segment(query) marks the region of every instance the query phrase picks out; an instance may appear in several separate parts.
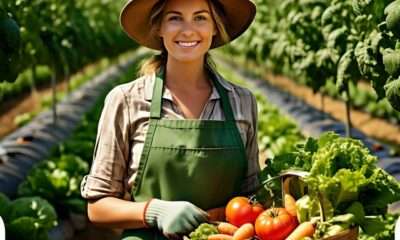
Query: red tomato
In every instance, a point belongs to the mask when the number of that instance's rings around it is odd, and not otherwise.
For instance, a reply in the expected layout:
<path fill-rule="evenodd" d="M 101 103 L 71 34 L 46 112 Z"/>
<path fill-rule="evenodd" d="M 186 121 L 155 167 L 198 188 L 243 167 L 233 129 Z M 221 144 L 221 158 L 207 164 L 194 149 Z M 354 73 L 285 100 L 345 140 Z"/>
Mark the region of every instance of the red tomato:
<path fill-rule="evenodd" d="M 235 197 L 229 201 L 227 205 L 225 210 L 226 220 L 230 223 L 238 227 L 246 223 L 250 223 L 254 224 L 255 221 L 259 214 L 264 211 L 264 210 L 261 204 L 257 203 L 253 203 L 246 197 Z"/>
<path fill-rule="evenodd" d="M 260 214 L 256 220 L 255 225 L 255 229 L 257 236 L 264 240 L 282 240 L 286 238 L 296 227 L 298 223 L 297 224 L 297 219 L 292 216 L 283 208 L 271 208 L 266 210 Z"/>

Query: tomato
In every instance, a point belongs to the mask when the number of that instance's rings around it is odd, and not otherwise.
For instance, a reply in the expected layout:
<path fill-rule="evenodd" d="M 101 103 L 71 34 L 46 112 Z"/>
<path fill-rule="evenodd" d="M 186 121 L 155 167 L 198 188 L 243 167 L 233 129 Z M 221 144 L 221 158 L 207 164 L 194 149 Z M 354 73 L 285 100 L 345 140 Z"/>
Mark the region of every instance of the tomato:
<path fill-rule="evenodd" d="M 259 214 L 264 211 L 263 207 L 261 204 L 252 202 L 246 197 L 233 197 L 228 203 L 225 210 L 226 220 L 230 223 L 238 227 L 246 223 L 250 223 L 254 224 L 255 221 Z"/>
<path fill-rule="evenodd" d="M 297 219 L 292 216 L 283 208 L 271 208 L 266 210 L 260 214 L 256 220 L 255 225 L 255 229 L 257 236 L 264 240 L 283 240 L 295 229 L 298 224 Z"/>

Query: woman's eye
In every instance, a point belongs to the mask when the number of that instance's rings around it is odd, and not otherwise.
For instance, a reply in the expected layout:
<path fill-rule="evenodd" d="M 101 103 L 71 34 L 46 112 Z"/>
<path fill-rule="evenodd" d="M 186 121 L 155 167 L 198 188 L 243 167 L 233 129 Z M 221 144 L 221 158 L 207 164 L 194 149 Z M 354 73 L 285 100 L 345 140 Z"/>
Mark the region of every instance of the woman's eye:
<path fill-rule="evenodd" d="M 197 21 L 201 20 L 199 21 L 204 20 L 208 19 L 204 16 L 200 15 L 198 16 L 197 17 L 196 15 L 195 20 L 199 20 Z"/>
<path fill-rule="evenodd" d="M 168 19 L 169 20 L 171 21 L 180 20 L 180 17 L 178 16 L 173 16 Z"/>

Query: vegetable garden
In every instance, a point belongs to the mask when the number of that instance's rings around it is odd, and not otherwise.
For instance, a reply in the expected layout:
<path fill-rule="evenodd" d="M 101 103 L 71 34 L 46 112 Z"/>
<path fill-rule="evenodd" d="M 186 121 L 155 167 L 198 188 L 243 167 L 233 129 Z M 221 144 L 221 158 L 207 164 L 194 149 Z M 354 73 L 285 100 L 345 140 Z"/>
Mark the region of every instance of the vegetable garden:
<path fill-rule="evenodd" d="M 258 1 L 258 18 L 252 29 L 229 49 L 230 53 L 247 60 L 254 61 L 274 72 L 286 75 L 312 88 L 315 92 L 319 91 L 339 97 L 346 103 L 347 109 L 356 101 L 358 107 L 364 108 L 372 113 L 381 117 L 386 116 L 398 123 L 400 106 L 399 97 L 400 83 L 399 79 L 400 71 L 398 58 L 399 38 L 399 21 L 398 14 L 399 1 L 348 0 L 344 1 L 292 0 L 279 2 L 267 1 Z M 360 92 L 355 89 L 351 95 L 351 87 L 361 80 L 370 82 L 375 92 L 371 93 Z M 384 98 L 388 100 L 374 107 L 367 105 Z M 364 96 L 364 100 L 356 100 L 360 95 Z M 374 109 L 385 109 L 379 111 Z"/>
<path fill-rule="evenodd" d="M 400 143 L 385 139 L 372 139 L 369 133 L 360 131 L 352 119 L 352 110 L 360 111 L 373 118 L 378 118 L 399 131 L 400 117 L 400 0 L 255 0 L 257 11 L 256 21 L 244 35 L 230 44 L 212 53 L 218 70 L 228 80 L 248 88 L 256 95 L 258 106 L 258 137 L 261 170 L 260 177 L 261 184 L 254 194 L 231 199 L 222 215 L 182 237 L 196 240 L 247 239 L 331 239 L 345 232 L 349 239 L 374 240 L 394 240 L 394 227 L 400 213 Z M 105 0 L 79 0 L 62 2 L 53 0 L 1 0 L 0 6 L 0 123 L 8 128 L 0 130 L 0 217 L 4 222 L 8 239 L 118 239 L 118 231 L 101 233 L 88 222 L 86 215 L 86 201 L 80 197 L 80 181 L 89 171 L 96 138 L 97 125 L 107 92 L 116 85 L 132 81 L 142 60 L 152 54 L 140 48 L 118 28 L 118 14 L 124 2 Z M 306 112 L 298 109 L 310 105 L 294 96 L 293 92 L 274 84 L 274 77 L 285 77 L 289 81 L 309 89 L 321 98 L 317 107 L 311 105 Z M 344 106 L 345 122 L 326 117 L 327 99 L 333 99 Z M 17 109 L 24 98 L 38 103 L 35 107 L 11 116 L 11 110 Z M 279 220 L 279 225 L 274 229 L 269 225 Z M 326 122 L 334 122 L 334 127 L 322 124 Z M 48 89 L 47 94 L 41 94 L 40 89 Z"/>

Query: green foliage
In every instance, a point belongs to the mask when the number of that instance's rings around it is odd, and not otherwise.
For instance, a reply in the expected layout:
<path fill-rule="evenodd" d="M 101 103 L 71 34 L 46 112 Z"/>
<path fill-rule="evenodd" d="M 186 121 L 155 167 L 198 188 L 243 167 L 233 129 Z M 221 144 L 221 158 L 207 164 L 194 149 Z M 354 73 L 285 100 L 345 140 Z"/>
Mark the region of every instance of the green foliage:
<path fill-rule="evenodd" d="M 342 230 L 354 224 L 360 225 L 365 233 L 372 236 L 385 231 L 385 236 L 393 236 L 393 228 L 385 230 L 384 219 L 389 204 L 400 200 L 400 182 L 380 168 L 376 166 L 377 158 L 369 153 L 368 149 L 358 140 L 342 137 L 330 131 L 321 135 L 319 139 L 308 138 L 303 144 L 298 144 L 296 151 L 277 156 L 262 170 L 262 181 L 273 178 L 283 171 L 289 170 L 300 170 L 309 171 L 309 175 L 303 178 L 307 188 L 306 194 L 297 201 L 299 221 L 305 221 L 319 216 L 318 202 L 320 202 L 327 221 L 317 226 L 319 234 L 316 239 L 339 227 L 330 227 L 338 224 L 338 215 L 345 216 L 352 216 L 352 223 L 340 226 Z"/>
<path fill-rule="evenodd" d="M 9 82 L 14 82 L 18 74 L 18 61 L 19 59 L 18 52 L 21 40 L 20 35 L 20 30 L 18 25 L 15 20 L 8 15 L 0 5 L 0 36 L 2 36 L 0 40 L 0 82 L 4 81 Z"/>
<path fill-rule="evenodd" d="M 397 50 L 391 49 L 385 49 L 383 52 L 383 63 L 385 67 L 385 71 L 391 75 L 392 76 L 399 76 L 400 74 L 400 49 L 395 49 Z"/>
<path fill-rule="evenodd" d="M 398 0 L 391 2 L 385 9 L 384 12 L 386 16 L 386 21 L 388 29 L 392 31 L 399 39 L 400 37 L 400 1 Z"/>
<path fill-rule="evenodd" d="M 400 111 L 400 75 L 399 78 L 396 80 L 391 81 L 387 84 L 384 86 L 386 93 L 388 99 L 392 106 L 398 111 Z"/>
<path fill-rule="evenodd" d="M 19 47 L 20 41 L 20 32 L 18 24 L 16 23 L 14 19 L 7 17 L 6 18 L 0 19 L 0 34 L 2 38 L 0 42 L 0 48 L 6 52 L 7 53 L 11 53 L 17 51 Z"/>
<path fill-rule="evenodd" d="M 101 1 L 95 0 L 60 1 L 54 0 L 35 0 L 31 1 L 21 0 L 2 0 L 0 7 L 0 33 L 2 37 L 0 41 L 0 83 L 6 81 L 14 81 L 20 73 L 38 64 L 49 66 L 52 70 L 52 74 L 56 74 L 57 78 L 69 75 L 87 64 L 103 57 L 113 57 L 127 50 L 136 46 L 133 41 L 126 36 L 118 26 L 119 22 L 118 15 L 123 3 L 118 1 L 105 0 Z"/>
<path fill-rule="evenodd" d="M 9 209 L 10 201 L 8 197 L 2 193 L 0 191 L 0 216 L 4 217 L 2 218 L 7 218 L 8 213 Z"/>
<path fill-rule="evenodd" d="M 259 95 L 257 95 L 258 108 L 259 116 L 261 116 L 258 121 L 258 132 L 260 140 L 259 142 L 259 146 L 261 150 L 265 150 L 268 156 L 268 157 L 272 158 L 277 155 L 291 152 L 294 148 L 296 143 L 303 139 L 303 137 L 297 126 L 292 119 L 282 115 L 277 108 L 269 103 Z"/>
<path fill-rule="evenodd" d="M 39 164 L 32 169 L 24 182 L 19 185 L 18 192 L 18 196 L 40 196 L 46 199 L 55 206 L 58 212 L 64 212 L 64 208 L 68 209 L 70 203 L 75 203 L 72 200 L 84 202 L 80 198 L 80 187 L 79 185 L 83 177 L 88 171 L 88 163 L 76 156 L 72 155 L 62 155 L 58 158 L 54 158 Z M 75 206 L 74 209 L 78 209 Z"/>
<path fill-rule="evenodd" d="M 249 30 L 238 40 L 224 50 L 230 54 L 246 60 L 251 59 L 273 72 L 286 75 L 312 88 L 314 92 L 323 91 L 328 82 L 335 82 L 338 92 L 337 96 L 343 96 L 344 100 L 352 100 L 346 95 L 341 94 L 349 89 L 349 84 L 357 85 L 357 81 L 362 78 L 370 81 L 375 90 L 379 100 L 387 97 L 393 109 L 399 109 L 396 99 L 397 90 L 388 91 L 384 86 L 398 77 L 397 57 L 385 55 L 387 51 L 397 52 L 396 44 L 399 40 L 400 1 L 386 0 L 290 0 L 277 1 L 267 0 L 257 0 L 258 14 L 255 22 Z M 379 108 L 375 103 L 367 111 L 377 112 Z M 380 115 L 392 115 L 384 111 Z M 390 118 L 398 117 L 394 114 Z M 364 103 L 364 108 L 368 103 Z"/>
<path fill-rule="evenodd" d="M 19 127 L 23 126 L 32 120 L 37 114 L 37 112 L 33 112 L 35 111 L 31 112 L 30 112 L 17 115 L 14 120 L 15 125 L 17 125 Z"/>
<path fill-rule="evenodd" d="M 19 73 L 18 77 L 16 79 L 13 83 L 7 82 L 0 82 L 0 102 L 3 102 L 9 99 L 12 99 L 19 95 L 20 95 L 30 89 L 31 89 L 33 79 L 32 78 L 32 68 Z M 38 65 L 34 68 L 36 72 L 35 85 L 38 87 L 42 86 L 45 83 L 49 83 L 51 79 L 51 73 L 50 69 L 46 66 L 42 65 Z M 1 62 L 1 57 L 0 60 Z"/>
<path fill-rule="evenodd" d="M 319 148 L 312 157 L 312 167 L 310 171 L 310 176 L 304 180 L 313 191 L 322 193 L 333 205 L 337 211 L 341 211 L 342 207 L 354 201 L 359 201 L 363 204 L 366 214 L 386 214 L 387 204 L 400 200 L 400 183 L 384 171 L 376 166 L 376 157 L 369 154 L 368 149 L 364 147 L 360 141 L 348 138 L 338 138 L 334 136 L 324 135 L 328 140 L 324 145 L 319 144 Z"/>
<path fill-rule="evenodd" d="M 16 240 L 26 240 L 30 239 L 35 240 L 47 240 L 47 231 L 57 225 L 57 215 L 53 207 L 45 199 L 38 197 L 23 197 L 7 203 L 6 213 L 1 216 L 5 216 L 4 220 L 7 231 L 7 239 Z M 0 199 L 5 199 L 4 195 L 0 195 Z"/>
<path fill-rule="evenodd" d="M 363 231 L 360 233 L 359 240 L 393 240 L 395 236 L 394 237 L 395 226 L 396 222 L 400 216 L 395 214 L 386 214 L 382 216 L 366 216 L 362 228 Z"/>

